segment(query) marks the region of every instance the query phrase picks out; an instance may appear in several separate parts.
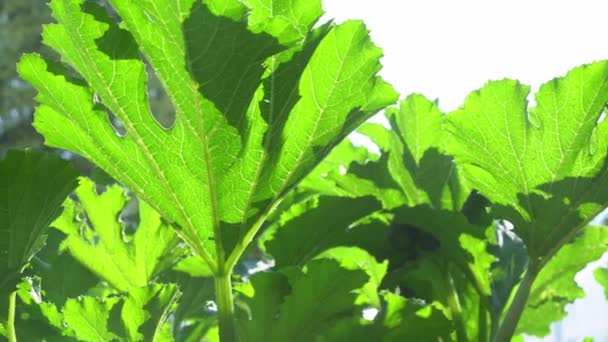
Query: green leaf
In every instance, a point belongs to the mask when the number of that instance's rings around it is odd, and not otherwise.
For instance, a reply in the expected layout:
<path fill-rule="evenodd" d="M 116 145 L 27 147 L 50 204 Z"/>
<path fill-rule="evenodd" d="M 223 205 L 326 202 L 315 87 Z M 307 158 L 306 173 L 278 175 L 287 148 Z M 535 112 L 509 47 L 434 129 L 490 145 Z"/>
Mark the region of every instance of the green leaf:
<path fill-rule="evenodd" d="M 360 248 L 354 247 L 334 247 L 320 254 L 317 258 L 327 258 L 337 260 L 343 268 L 351 270 L 362 270 L 366 272 L 369 277 L 369 282 L 364 285 L 359 291 L 359 296 L 356 303 L 362 305 L 369 305 L 380 309 L 381 303 L 378 291 L 388 268 L 388 261 L 379 262 L 371 255 L 366 251 Z"/>
<path fill-rule="evenodd" d="M 357 228 L 348 229 L 352 224 L 379 209 L 381 205 L 375 199 L 368 197 L 353 199 L 337 197 L 326 197 L 322 196 L 297 205 L 293 210 L 302 210 L 297 214 L 292 216 L 288 213 L 283 216 L 275 228 L 274 235 L 265 241 L 266 250 L 274 257 L 275 267 L 279 269 L 288 266 L 302 266 L 319 254 L 330 248 L 344 244 L 350 231 Z M 348 211 L 343 209 L 349 207 Z"/>
<path fill-rule="evenodd" d="M 426 204 L 431 204 L 436 208 L 452 209 L 455 205 L 451 203 L 452 197 L 447 194 L 448 199 L 443 201 L 444 191 L 450 191 L 448 183 L 455 173 L 452 169 L 452 158 L 444 154 L 444 147 L 446 134 L 443 129 L 444 115 L 438 108 L 436 103 L 430 101 L 421 95 L 413 94 L 403 101 L 398 109 L 387 110 L 387 116 L 391 122 L 391 148 L 389 152 L 389 170 L 408 199 L 409 205 Z"/>
<path fill-rule="evenodd" d="M 326 171 L 331 164 L 327 163 L 322 174 L 312 173 L 304 184 L 306 187 L 327 193 L 332 193 L 326 188 L 335 187 L 333 195 L 357 197 L 373 195 L 383 202 L 383 207 L 390 209 L 404 205 L 413 206 L 420 204 L 429 204 L 438 209 L 460 210 L 471 190 L 461 182 L 461 177 L 453 165 L 452 158 L 445 153 L 446 134 L 443 129 L 445 116 L 438 108 L 436 103 L 430 101 L 421 95 L 415 94 L 409 96 L 401 102 L 399 108 L 388 108 L 386 115 L 391 125 L 391 131 L 380 124 L 368 123 L 362 125 L 358 132 L 368 136 L 381 149 L 382 154 L 379 158 L 369 155 L 364 159 L 360 157 L 352 160 L 342 157 L 341 166 L 348 169 L 346 175 L 335 167 Z"/>
<path fill-rule="evenodd" d="M 425 206 L 419 206 L 414 208 L 402 207 L 396 210 L 393 222 L 410 225 L 433 236 L 439 243 L 439 248 L 433 251 L 440 253 L 449 261 L 455 263 L 466 272 L 470 280 L 476 283 L 482 295 L 490 296 L 490 280 L 488 275 L 491 265 L 494 261 L 494 257 L 487 250 L 489 244 L 485 239 L 485 228 L 471 225 L 462 214 L 448 211 L 438 211 Z"/>
<path fill-rule="evenodd" d="M 74 298 L 84 294 L 100 280 L 90 271 L 83 266 L 68 253 L 63 253 L 45 266 L 49 267 L 45 269 L 39 268 L 35 268 L 35 273 L 42 278 L 41 284 L 46 300 L 60 307 L 64 305 L 65 301 L 69 298 Z"/>
<path fill-rule="evenodd" d="M 255 32 L 265 32 L 275 37 L 277 37 L 280 43 L 284 44 L 304 39 L 307 33 L 323 13 L 320 0 L 289 0 L 285 1 L 275 0 L 245 0 L 244 3 L 251 8 L 248 21 L 250 29 Z"/>
<path fill-rule="evenodd" d="M 74 151 L 94 162 L 181 228 L 179 233 L 213 269 L 216 265 L 212 258 L 222 245 L 214 246 L 212 238 L 225 242 L 230 240 L 219 235 L 224 230 L 227 236 L 240 236 L 279 198 L 310 171 L 337 143 L 363 121 L 397 99 L 394 90 L 377 76 L 382 51 L 373 45 L 363 24 L 351 21 L 335 26 L 324 26 L 309 34 L 297 34 L 305 39 L 286 44 L 296 37 L 295 32 L 310 27 L 319 15 L 315 2 L 291 1 L 274 1 L 272 7 L 280 11 L 275 14 L 261 8 L 269 2 L 248 1 L 251 12 L 239 1 L 186 1 L 182 3 L 166 0 L 142 3 L 124 0 L 110 1 L 122 21 L 120 26 L 99 6 L 91 2 L 54 0 L 50 4 L 58 24 L 45 26 L 43 35 L 45 43 L 60 53 L 63 61 L 75 69 L 83 79 L 72 77 L 58 64 L 35 55 L 25 55 L 19 66 L 20 74 L 38 89 L 40 105 L 35 114 L 35 126 L 45 137 L 48 145 Z M 163 127 L 155 121 L 147 102 L 145 62 L 141 59 L 140 50 L 161 81 L 174 106 L 176 117 L 172 127 Z M 108 115 L 115 116 L 127 131 L 118 135 L 108 120 Z M 280 19 L 288 4 L 298 4 L 293 15 Z M 284 70 L 300 70 L 282 78 L 279 73 Z M 291 54 L 280 54 L 285 49 L 294 49 Z M 278 97 L 279 90 L 292 95 Z M 283 30 L 284 22 L 291 28 Z"/>
<path fill-rule="evenodd" d="M 423 306 L 412 300 L 407 299 L 389 292 L 385 292 L 382 297 L 386 303 L 382 313 L 381 320 L 382 326 L 387 330 L 382 341 L 435 341 L 439 340 L 448 341 L 452 340 L 451 335 L 453 328 L 451 323 L 442 312 L 440 304 L 435 303 Z"/>
<path fill-rule="evenodd" d="M 180 274 L 177 278 L 177 284 L 181 293 L 181 296 L 177 307 L 172 315 L 172 331 L 175 341 L 190 341 L 194 342 L 202 339 L 206 339 L 210 341 L 219 341 L 217 315 L 209 310 L 210 303 L 214 298 L 214 283 L 213 279 L 205 278 L 196 278 L 190 277 Z M 239 297 L 236 297 L 235 307 L 239 308 Z M 215 336 L 211 340 L 210 336 Z"/>
<path fill-rule="evenodd" d="M 606 268 L 599 268 L 594 271 L 594 276 L 597 281 L 604 287 L 604 293 L 607 300 L 608 298 L 608 269 Z"/>
<path fill-rule="evenodd" d="M 77 185 L 76 178 L 78 174 L 69 163 L 52 154 L 16 150 L 7 152 L 6 158 L 0 164 L 0 190 L 5 198 L 0 205 L 0 274 L 5 274 L 8 270 L 23 267 L 44 244 L 45 230 L 49 225 L 61 212 L 61 204 L 65 198 Z"/>
<path fill-rule="evenodd" d="M 46 301 L 47 290 L 41 290 L 40 285 L 36 280 L 31 278 L 21 282 L 18 286 L 18 296 L 21 302 L 18 318 L 15 324 L 18 336 L 18 338 L 25 340 L 40 340 L 49 339 L 49 341 L 75 341 L 73 331 L 66 326 L 63 321 L 63 316 L 56 303 Z M 55 295 L 58 289 L 52 289 L 49 297 L 56 300 Z M 62 307 L 68 299 L 67 297 L 57 301 L 62 303 L 59 307 Z M 77 284 L 70 284 L 65 287 L 77 287 Z M 68 281 L 75 279 L 65 279 Z"/>
<path fill-rule="evenodd" d="M 271 272 L 267 273 L 260 273 L 252 276 L 250 283 L 253 293 L 243 295 L 243 301 L 247 305 L 248 313 L 248 318 L 238 321 L 241 327 L 244 335 L 248 340 L 255 341 L 264 341 L 268 339 L 275 324 L 280 308 L 285 296 L 291 292 L 291 288 L 287 276 L 279 272 Z"/>
<path fill-rule="evenodd" d="M 69 299 L 66 303 L 63 309 L 63 319 L 68 328 L 72 330 L 75 337 L 80 341 L 88 341 L 92 342 L 105 341 L 109 341 L 118 337 L 108 330 L 108 322 L 110 315 L 110 311 L 114 305 L 118 302 L 119 298 L 108 298 L 104 300 L 86 296 L 78 299 Z"/>
<path fill-rule="evenodd" d="M 462 108 L 448 115 L 448 126 L 451 136 L 448 146 L 449 151 L 455 158 L 469 184 L 494 203 L 513 208 L 496 213 L 514 223 L 517 234 L 525 241 L 532 260 L 554 252 L 608 203 L 608 197 L 602 189 L 606 180 L 605 170 L 598 174 L 602 169 L 607 150 L 608 130 L 606 122 L 596 123 L 608 99 L 608 62 L 604 61 L 575 68 L 564 77 L 555 79 L 541 86 L 536 96 L 537 107 L 526 110 L 529 87 L 512 80 L 493 81 L 468 96 Z M 559 211 L 566 215 L 554 215 Z"/>
<path fill-rule="evenodd" d="M 173 341 L 167 320 L 174 310 L 175 306 L 180 294 L 176 285 L 153 284 L 145 287 L 133 288 L 129 291 L 121 310 L 121 321 L 129 341 Z"/>
<path fill-rule="evenodd" d="M 50 153 L 40 153 L 28 151 L 9 151 L 4 160 L 0 162 L 0 189 L 3 199 L 0 203 L 0 310 L 2 317 L 7 312 L 4 306 L 10 292 L 14 291 L 21 278 L 21 272 L 24 267 L 44 245 L 46 237 L 45 231 L 49 224 L 61 213 L 61 204 L 69 193 L 76 187 L 77 172 L 69 163 Z"/>
<path fill-rule="evenodd" d="M 439 109 L 436 102 L 432 102 L 420 94 L 412 94 L 401 102 L 399 108 L 390 108 L 386 114 L 391 126 L 390 131 L 380 126 L 368 124 L 363 126 L 359 131 L 373 139 L 388 156 L 388 160 L 385 172 L 390 174 L 405 197 L 407 205 L 431 204 L 435 208 L 457 210 L 461 208 L 470 191 L 460 183 L 457 170 L 453 167 L 452 158 L 445 153 L 445 143 L 447 135 L 444 129 L 445 116 Z"/>
<path fill-rule="evenodd" d="M 273 341 L 310 341 L 322 336 L 336 324 L 343 320 L 348 320 L 361 315 L 361 308 L 356 303 L 357 295 L 355 291 L 361 289 L 368 280 L 366 273 L 361 270 L 349 270 L 341 267 L 336 261 L 328 259 L 311 260 L 306 266 L 304 272 L 294 268 L 290 269 L 287 276 L 281 275 L 267 275 L 263 274 L 252 276 L 252 282 L 254 293 L 253 297 L 247 300 L 251 308 L 252 320 L 244 323 L 248 328 L 249 338 L 262 337 L 266 340 Z M 259 314 L 259 321 L 256 320 L 258 316 L 254 314 Z"/>
<path fill-rule="evenodd" d="M 353 162 L 363 164 L 372 157 L 369 152 L 365 147 L 355 147 L 350 140 L 346 139 L 336 146 L 322 162 L 298 185 L 298 189 L 300 189 L 329 196 L 352 197 L 356 189 L 355 185 L 348 184 L 344 186 L 343 178 L 341 174 L 341 169 L 347 170 Z M 365 180 L 358 179 L 358 187 Z"/>
<path fill-rule="evenodd" d="M 196 277 L 212 277 L 213 275 L 212 271 L 202 258 L 195 256 L 191 256 L 183 259 L 178 262 L 173 268 L 174 270 L 183 272 L 187 273 L 191 276 Z"/>
<path fill-rule="evenodd" d="M 402 225 L 406 225 L 429 234 L 435 238 L 436 247 L 426 249 L 422 258 L 405 269 L 402 277 L 406 287 L 413 291 L 416 297 L 431 301 L 438 301 L 446 308 L 445 313 L 454 323 L 458 340 L 487 339 L 493 310 L 491 299 L 490 269 L 496 258 L 489 252 L 490 243 L 484 238 L 486 229 L 470 224 L 462 214 L 449 211 L 432 209 L 427 206 L 418 206 L 413 208 L 403 207 L 395 210 L 394 222 Z"/>
<path fill-rule="evenodd" d="M 608 230 L 604 227 L 586 227 L 574 241 L 566 245 L 550 260 L 537 277 L 534 283 L 525 309 L 521 317 L 516 334 L 522 333 L 538 336 L 547 336 L 550 332 L 550 324 L 566 317 L 565 306 L 585 296 L 583 289 L 579 287 L 574 278 L 587 264 L 600 258 L 608 248 Z"/>
<path fill-rule="evenodd" d="M 67 235 L 64 244 L 71 254 L 82 264 L 102 279 L 118 290 L 125 291 L 133 287 L 144 287 L 161 272 L 171 267 L 183 250 L 178 247 L 179 238 L 173 229 L 163 222 L 159 214 L 143 201 L 139 201 L 139 225 L 132 235 L 125 231 L 125 224 L 120 221 L 119 217 L 128 200 L 122 188 L 116 185 L 110 186 L 102 194 L 97 194 L 94 183 L 86 178 L 81 178 L 81 185 L 76 189 L 79 205 L 70 199 L 66 201 L 64 213 L 52 224 L 55 228 Z"/>
<path fill-rule="evenodd" d="M 57 330 L 67 337 L 73 337 L 81 341 L 107 341 L 111 340 L 130 341 L 173 341 L 170 326 L 168 319 L 175 309 L 177 300 L 180 294 L 176 285 L 152 284 L 147 286 L 138 288 L 131 288 L 127 293 L 117 294 L 101 297 L 85 296 L 67 299 L 62 309 L 58 311 L 54 304 L 38 301 L 35 304 L 31 298 L 24 302 L 32 307 L 36 305 L 41 309 L 42 313 Z M 24 298 L 34 290 L 30 289 L 20 294 Z"/>
<path fill-rule="evenodd" d="M 497 238 L 497 245 L 492 247 L 493 253 L 497 258 L 490 271 L 492 282 L 492 300 L 495 312 L 502 313 L 509 301 L 512 292 L 520 282 L 529 262 L 526 247 L 522 240 L 511 231 L 507 230 L 505 226 L 499 225 L 496 230 Z"/>

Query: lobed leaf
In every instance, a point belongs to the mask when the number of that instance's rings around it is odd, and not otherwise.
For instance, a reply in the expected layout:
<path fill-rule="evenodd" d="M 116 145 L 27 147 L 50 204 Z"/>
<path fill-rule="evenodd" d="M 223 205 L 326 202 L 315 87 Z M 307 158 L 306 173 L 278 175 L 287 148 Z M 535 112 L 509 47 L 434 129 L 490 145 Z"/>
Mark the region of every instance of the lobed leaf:
<path fill-rule="evenodd" d="M 582 289 L 575 280 L 575 276 L 591 262 L 600 258 L 608 248 L 608 230 L 604 227 L 586 227 L 575 240 L 565 246 L 550 260 L 539 274 L 534 283 L 526 306 L 515 334 L 524 333 L 529 335 L 544 336 L 549 335 L 551 323 L 561 320 L 567 316 L 565 306 L 586 295 Z"/>
<path fill-rule="evenodd" d="M 128 200 L 122 188 L 116 185 L 108 187 L 104 193 L 98 195 L 93 182 L 85 178 L 80 178 L 81 185 L 75 190 L 80 204 L 70 199 L 65 202 L 63 214 L 53 223 L 53 227 L 67 235 L 64 244 L 66 249 L 82 264 L 117 290 L 126 291 L 133 287 L 144 287 L 161 272 L 170 268 L 184 250 L 178 246 L 179 239 L 175 231 L 161 219 L 160 215 L 144 202 L 139 202 L 139 225 L 132 235 L 126 232 L 126 228 L 119 218 Z"/>
<path fill-rule="evenodd" d="M 26 55 L 18 66 L 20 74 L 38 89 L 39 106 L 35 116 L 35 126 L 45 136 L 47 145 L 74 151 L 93 161 L 178 226 L 182 237 L 203 257 L 212 269 L 216 266 L 211 258 L 225 247 L 229 249 L 238 237 L 279 198 L 305 175 L 345 136 L 364 120 L 396 99 L 395 91 L 377 76 L 381 51 L 370 42 L 366 28 L 359 22 L 347 22 L 338 26 L 326 25 L 308 32 L 320 14 L 318 3 L 289 0 L 271 2 L 277 12 L 265 10 L 266 1 L 207 0 L 138 2 L 129 0 L 114 0 L 110 3 L 122 20 L 120 25 L 101 7 L 92 2 L 55 0 L 50 3 L 57 23 L 46 26 L 43 35 L 45 44 L 59 52 L 63 61 L 79 73 L 75 77 L 63 66 L 35 55 Z M 155 121 L 146 97 L 146 62 L 151 65 L 172 101 L 176 115 L 172 127 L 164 127 Z M 116 118 L 125 127 L 126 134 L 118 134 L 108 120 L 108 116 Z M 214 246 L 213 239 L 223 242 Z"/>
<path fill-rule="evenodd" d="M 267 252 L 271 254 L 275 261 L 275 267 L 278 269 L 289 266 L 302 266 L 319 254 L 332 247 L 348 244 L 349 236 L 356 234 L 357 228 L 350 228 L 355 222 L 381 208 L 375 199 L 368 197 L 352 200 L 347 198 L 331 197 L 319 197 L 298 205 L 298 209 L 303 211 L 300 215 L 291 217 L 287 214 L 283 215 L 282 222 L 276 225 L 273 235 L 264 240 Z M 343 210 L 347 205 L 350 210 Z"/>
<path fill-rule="evenodd" d="M 249 336 L 272 341 L 292 340 L 297 341 L 308 341 L 324 336 L 324 332 L 332 329 L 333 325 L 345 320 L 351 319 L 360 313 L 360 308 L 355 303 L 357 296 L 354 291 L 359 289 L 365 284 L 368 277 L 363 270 L 349 270 L 341 267 L 336 260 L 320 259 L 309 262 L 303 272 L 295 268 L 290 269 L 288 273 L 271 275 L 260 274 L 253 277 L 252 282 L 254 293 L 253 297 L 247 301 L 252 307 L 252 313 L 260 314 L 258 322 L 256 316 L 250 321 L 244 323 Z M 267 306 L 272 304 L 280 306 Z"/>
<path fill-rule="evenodd" d="M 529 87 L 512 80 L 492 81 L 479 90 L 470 94 L 462 107 L 448 116 L 448 129 L 452 135 L 447 149 L 456 159 L 470 185 L 498 205 L 512 207 L 496 214 L 512 221 L 519 236 L 526 242 L 532 259 L 553 253 L 587 222 L 608 204 L 608 199 L 600 190 L 606 180 L 604 162 L 607 150 L 606 122 L 597 123 L 608 98 L 608 62 L 603 61 L 575 68 L 564 77 L 555 79 L 541 86 L 536 96 L 537 107 L 526 109 Z M 557 212 L 564 213 L 563 217 L 553 214 Z"/>
<path fill-rule="evenodd" d="M 111 308 L 118 302 L 118 298 L 112 298 L 105 300 L 101 300 L 91 297 L 83 297 L 79 299 L 69 299 L 62 310 L 64 322 L 73 333 L 78 340 L 91 342 L 98 341 L 104 341 L 111 340 L 118 337 L 109 330 L 108 325 Z"/>

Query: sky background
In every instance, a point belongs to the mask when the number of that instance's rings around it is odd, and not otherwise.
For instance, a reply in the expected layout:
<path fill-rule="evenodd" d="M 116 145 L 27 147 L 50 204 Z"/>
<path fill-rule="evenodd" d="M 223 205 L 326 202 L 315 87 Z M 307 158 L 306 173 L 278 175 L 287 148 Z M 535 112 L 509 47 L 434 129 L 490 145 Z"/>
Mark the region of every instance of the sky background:
<path fill-rule="evenodd" d="M 324 0 L 324 7 L 327 13 L 324 19 L 335 18 L 338 23 L 348 19 L 364 19 L 374 42 L 384 50 L 382 75 L 404 96 L 411 93 L 421 93 L 432 99 L 439 99 L 439 106 L 445 113 L 459 108 L 468 93 L 481 87 L 488 80 L 511 78 L 532 86 L 532 94 L 542 84 L 554 77 L 561 76 L 574 67 L 597 60 L 608 59 L 608 1 L 604 0 L 515 0 L 505 1 L 483 0 L 416 0 Z M 608 341 L 608 302 L 604 297 L 602 288 L 593 280 L 592 267 L 608 266 L 608 255 L 578 275 L 577 279 L 589 296 L 568 307 L 569 315 L 560 325 L 554 326 L 553 335 L 543 341 L 580 341 L 586 336 L 594 336 L 597 342 Z"/>

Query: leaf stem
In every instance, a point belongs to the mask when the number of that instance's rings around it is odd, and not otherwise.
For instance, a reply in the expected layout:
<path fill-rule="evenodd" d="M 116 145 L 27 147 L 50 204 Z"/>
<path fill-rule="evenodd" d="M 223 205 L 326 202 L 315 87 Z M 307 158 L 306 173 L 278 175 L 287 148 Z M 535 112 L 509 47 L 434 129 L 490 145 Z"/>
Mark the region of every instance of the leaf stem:
<path fill-rule="evenodd" d="M 219 326 L 220 340 L 222 342 L 236 342 L 236 328 L 234 318 L 234 305 L 231 280 L 231 272 L 225 272 L 220 274 L 216 274 L 214 277 L 216 303 L 217 305 Z"/>
<path fill-rule="evenodd" d="M 510 305 L 504 319 L 492 341 L 495 342 L 506 342 L 510 341 L 514 333 L 520 318 L 525 308 L 534 282 L 538 274 L 538 266 L 530 264 L 521 282 L 513 300 Z"/>
<path fill-rule="evenodd" d="M 234 267 L 253 239 L 268 217 L 276 208 L 281 202 L 282 198 L 275 200 L 268 210 L 255 221 L 255 222 L 237 242 L 236 245 L 229 256 L 225 264 L 225 269 L 231 272 Z"/>
<path fill-rule="evenodd" d="M 462 309 L 458 299 L 458 295 L 451 275 L 446 271 L 449 288 L 447 294 L 447 299 L 455 326 L 456 331 L 457 341 L 467 341 L 467 337 L 464 323 L 462 315 Z"/>
<path fill-rule="evenodd" d="M 7 337 L 9 342 L 17 342 L 15 326 L 16 301 L 17 292 L 13 291 L 9 296 L 9 300 L 8 313 L 5 329 L 6 329 Z"/>

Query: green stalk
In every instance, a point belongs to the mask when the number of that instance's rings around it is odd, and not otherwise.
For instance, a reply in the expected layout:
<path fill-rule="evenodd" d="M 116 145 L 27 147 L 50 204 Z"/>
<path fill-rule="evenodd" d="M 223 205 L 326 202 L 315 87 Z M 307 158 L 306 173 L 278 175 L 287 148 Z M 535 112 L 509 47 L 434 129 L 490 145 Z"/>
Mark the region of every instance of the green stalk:
<path fill-rule="evenodd" d="M 234 318 L 234 303 L 232 291 L 231 276 L 231 271 L 214 275 L 215 293 L 217 308 L 219 325 L 220 339 L 221 342 L 236 342 L 236 328 Z"/>
<path fill-rule="evenodd" d="M 452 318 L 454 322 L 456 333 L 457 341 L 467 341 L 467 336 L 463 317 L 462 316 L 462 308 L 459 301 L 458 296 L 452 276 L 446 271 L 449 287 L 447 293 L 447 299 L 450 310 L 452 314 Z"/>
<path fill-rule="evenodd" d="M 526 306 L 532 287 L 533 283 L 538 275 L 538 271 L 536 265 L 530 265 L 527 270 L 521 282 L 514 298 L 509 307 L 504 319 L 492 341 L 495 342 L 510 342 L 513 335 L 518 324 L 520 318 Z"/>
<path fill-rule="evenodd" d="M 9 342 L 17 342 L 15 327 L 16 300 L 17 291 L 13 291 L 9 296 L 9 303 L 7 320 L 5 326 L 7 337 Z"/>

